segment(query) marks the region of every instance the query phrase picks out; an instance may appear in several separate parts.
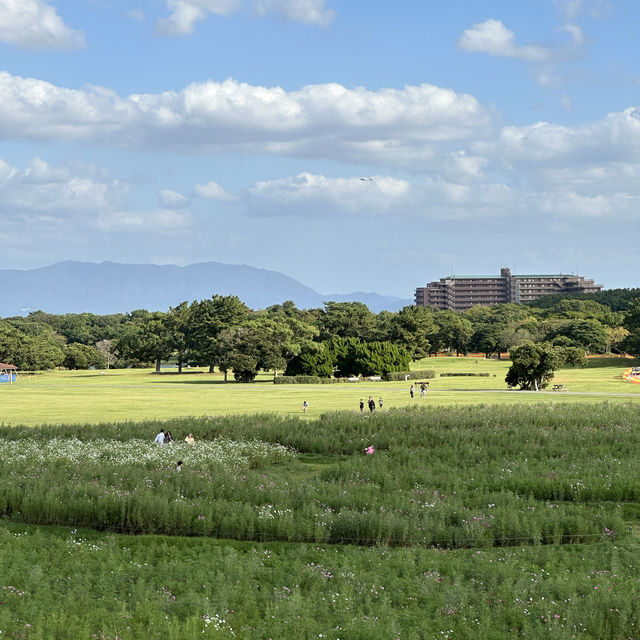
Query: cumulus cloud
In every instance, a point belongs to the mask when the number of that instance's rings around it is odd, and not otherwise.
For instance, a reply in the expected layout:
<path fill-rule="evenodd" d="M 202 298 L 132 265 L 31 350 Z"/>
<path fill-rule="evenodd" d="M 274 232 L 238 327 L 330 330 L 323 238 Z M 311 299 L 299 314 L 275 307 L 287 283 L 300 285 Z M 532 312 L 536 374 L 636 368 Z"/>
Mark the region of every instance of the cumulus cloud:
<path fill-rule="evenodd" d="M 25 169 L 18 169 L 0 159 L 0 211 L 19 211 L 69 214 L 81 212 L 106 210 L 122 204 L 129 187 L 116 179 L 110 178 L 102 172 L 90 167 L 76 167 L 74 172 L 70 167 L 53 167 L 40 158 L 35 158 Z"/>
<path fill-rule="evenodd" d="M 0 0 L 0 41 L 21 47 L 35 50 L 50 49 L 67 50 L 85 47 L 85 39 L 82 33 L 67 26 L 53 7 L 44 0 Z"/>
<path fill-rule="evenodd" d="M 205 19 L 211 14 L 224 16 L 241 10 L 243 6 L 242 0 L 167 0 L 167 4 L 170 14 L 167 18 L 160 19 L 157 24 L 157 33 L 164 36 L 184 36 L 193 32 L 196 23 Z M 334 12 L 324 7 L 325 0 L 255 0 L 250 4 L 258 15 L 264 15 L 270 13 L 276 13 L 285 20 L 325 26 L 331 22 L 334 16 Z"/>
<path fill-rule="evenodd" d="M 169 17 L 158 21 L 157 30 L 160 35 L 169 36 L 183 36 L 192 32 L 196 22 L 204 19 L 210 14 L 227 15 L 236 11 L 242 6 L 240 0 L 167 0 L 167 7 L 171 12 Z"/>
<path fill-rule="evenodd" d="M 184 208 L 188 200 L 179 193 L 168 190 L 160 190 L 161 207 L 154 210 L 135 210 L 128 207 L 127 196 L 131 188 L 127 183 L 111 177 L 102 169 L 84 165 L 54 166 L 39 158 L 35 158 L 24 168 L 16 168 L 0 158 L 0 227 L 14 230 L 11 243 L 16 246 L 15 234 L 36 227 L 44 238 L 48 233 L 52 238 L 67 234 L 79 237 L 97 231 L 137 231 L 160 232 L 187 227 L 191 222 L 191 213 Z"/>
<path fill-rule="evenodd" d="M 302 173 L 297 176 L 256 183 L 242 194 L 242 199 L 249 215 L 258 216 L 339 217 L 350 216 L 364 219 L 404 216 L 435 219 L 457 219 L 473 217 L 483 214 L 492 216 L 503 215 L 515 197 L 510 188 L 501 184 L 479 184 L 473 185 L 450 182 L 442 178 L 431 177 L 412 182 L 390 176 L 354 177 L 329 177 L 307 173 Z"/>
<path fill-rule="evenodd" d="M 205 184 L 199 184 L 195 185 L 195 191 L 196 195 L 202 198 L 225 201 L 231 201 L 235 199 L 234 195 L 227 192 L 221 185 L 214 181 L 211 181 Z"/>
<path fill-rule="evenodd" d="M 473 25 L 470 29 L 466 29 L 458 40 L 459 47 L 465 51 L 472 53 L 484 53 L 494 56 L 512 58 L 536 62 L 543 62 L 551 59 L 551 53 L 549 49 L 538 45 L 517 45 L 515 33 L 509 29 L 499 20 L 489 19 L 484 22 Z"/>
<path fill-rule="evenodd" d="M 262 15 L 272 12 L 277 13 L 286 20 L 320 25 L 324 26 L 331 23 L 335 14 L 333 10 L 324 8 L 324 0 L 256 0 L 255 5 L 257 12 Z"/>
<path fill-rule="evenodd" d="M 263 217 L 342 218 L 348 217 L 365 220 L 377 218 L 389 219 L 389 224 L 401 224 L 400 219 L 457 220 L 481 219 L 546 217 L 555 224 L 561 220 L 586 218 L 637 219 L 640 202 L 640 190 L 630 193 L 624 190 L 626 184 L 621 184 L 622 190 L 611 189 L 611 193 L 582 193 L 576 183 L 549 182 L 515 188 L 505 183 L 488 181 L 473 183 L 454 182 L 441 177 L 429 177 L 411 182 L 388 176 L 375 176 L 371 179 L 358 177 L 340 178 L 302 173 L 296 176 L 257 183 L 238 196 L 249 215 Z"/>
<path fill-rule="evenodd" d="M 135 148 L 158 148 L 188 152 L 260 151 L 281 155 L 335 158 L 359 162 L 379 161 L 394 164 L 427 163 L 435 154 L 432 145 L 459 141 L 486 134 L 491 128 L 492 116 L 473 96 L 427 84 L 371 91 L 361 87 L 350 89 L 336 83 L 306 86 L 290 93 L 279 87 L 262 87 L 236 81 L 194 83 L 177 92 L 120 96 L 105 88 L 68 89 L 35 79 L 23 78 L 0 72 L 0 138 L 24 138 L 42 140 L 84 140 Z"/>
<path fill-rule="evenodd" d="M 161 206 L 167 209 L 180 209 L 185 207 L 189 201 L 187 197 L 182 194 L 172 190 L 166 189 L 160 190 L 158 195 Z"/>

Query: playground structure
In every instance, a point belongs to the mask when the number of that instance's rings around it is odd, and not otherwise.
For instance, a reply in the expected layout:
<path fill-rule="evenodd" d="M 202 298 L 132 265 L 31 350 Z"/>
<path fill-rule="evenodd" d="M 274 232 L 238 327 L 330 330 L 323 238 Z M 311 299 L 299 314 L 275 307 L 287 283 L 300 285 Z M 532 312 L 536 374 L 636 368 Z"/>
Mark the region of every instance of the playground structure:
<path fill-rule="evenodd" d="M 640 367 L 633 367 L 626 369 L 623 373 L 623 380 L 634 383 L 640 384 Z"/>
<path fill-rule="evenodd" d="M 17 378 L 17 367 L 10 364 L 0 363 L 0 383 L 12 383 L 16 382 Z"/>

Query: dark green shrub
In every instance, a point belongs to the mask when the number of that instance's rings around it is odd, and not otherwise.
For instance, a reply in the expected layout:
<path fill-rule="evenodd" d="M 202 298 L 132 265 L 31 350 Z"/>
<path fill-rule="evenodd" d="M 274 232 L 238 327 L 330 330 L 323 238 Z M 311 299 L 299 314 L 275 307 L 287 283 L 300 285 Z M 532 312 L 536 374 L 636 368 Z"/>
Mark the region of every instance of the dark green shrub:
<path fill-rule="evenodd" d="M 432 379 L 436 377 L 436 371 L 431 369 L 428 370 L 400 371 L 390 372 L 384 375 L 384 380 L 389 381 L 404 381 L 406 376 L 408 380 L 425 379 Z"/>

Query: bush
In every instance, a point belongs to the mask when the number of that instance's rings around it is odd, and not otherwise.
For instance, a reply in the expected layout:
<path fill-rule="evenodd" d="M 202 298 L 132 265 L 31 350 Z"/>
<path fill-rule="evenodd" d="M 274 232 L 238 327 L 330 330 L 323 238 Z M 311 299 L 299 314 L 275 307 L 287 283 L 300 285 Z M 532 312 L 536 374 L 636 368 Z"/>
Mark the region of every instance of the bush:
<path fill-rule="evenodd" d="M 430 369 L 428 370 L 402 371 L 387 373 L 384 377 L 384 381 L 404 381 L 406 376 L 408 380 L 424 379 L 431 379 L 436 377 L 436 373 L 435 370 Z"/>
<path fill-rule="evenodd" d="M 327 378 L 316 376 L 307 375 L 289 376 L 285 375 L 274 378 L 274 384 L 330 384 L 351 382 L 348 378 Z"/>
<path fill-rule="evenodd" d="M 440 373 L 440 377 L 490 377 L 490 373 L 484 372 L 446 372 Z"/>

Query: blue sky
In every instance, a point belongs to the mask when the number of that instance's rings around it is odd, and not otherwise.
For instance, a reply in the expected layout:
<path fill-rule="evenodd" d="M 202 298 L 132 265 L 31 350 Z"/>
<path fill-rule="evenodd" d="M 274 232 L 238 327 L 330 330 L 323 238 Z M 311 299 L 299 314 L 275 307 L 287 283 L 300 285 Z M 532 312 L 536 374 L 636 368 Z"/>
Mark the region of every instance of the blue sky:
<path fill-rule="evenodd" d="M 638 286 L 640 223 L 640 4 L 635 0 L 451 0 L 446 3 L 370 0 L 0 0 L 0 268 L 33 268 L 64 260 L 189 264 L 211 260 L 278 270 L 324 293 L 364 290 L 410 297 L 415 287 L 450 273 L 497 273 L 502 265 L 517 273 L 577 272 L 609 287 Z"/>

